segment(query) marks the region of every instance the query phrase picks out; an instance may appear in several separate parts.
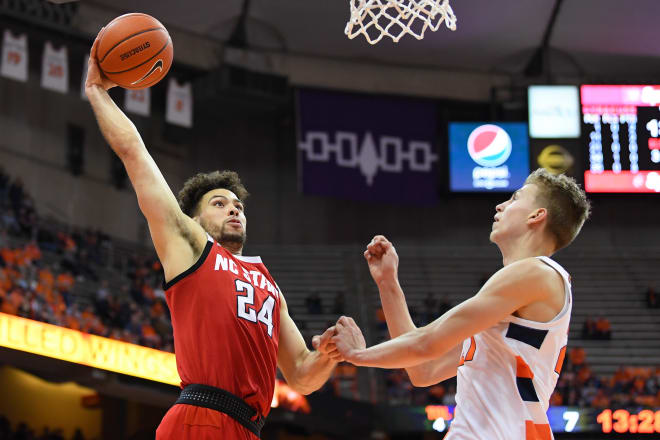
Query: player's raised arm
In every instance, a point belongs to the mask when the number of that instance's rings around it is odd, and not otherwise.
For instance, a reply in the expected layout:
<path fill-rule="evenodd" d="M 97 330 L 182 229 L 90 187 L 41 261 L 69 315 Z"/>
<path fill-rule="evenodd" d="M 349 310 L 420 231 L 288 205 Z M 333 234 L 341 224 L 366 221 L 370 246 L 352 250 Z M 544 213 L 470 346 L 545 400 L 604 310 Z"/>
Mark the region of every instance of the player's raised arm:
<path fill-rule="evenodd" d="M 170 279 L 189 268 L 202 251 L 206 241 L 206 235 L 202 227 L 182 212 L 175 197 L 153 159 L 147 150 L 135 126 L 108 95 L 107 90 L 116 85 L 101 75 L 96 58 L 97 39 L 91 49 L 85 91 L 92 107 L 102 134 L 113 150 L 123 162 L 137 196 L 139 205 L 148 222 L 151 235 L 156 251 L 163 265 L 166 279 Z"/>
<path fill-rule="evenodd" d="M 398 279 L 398 257 L 395 247 L 384 236 L 376 235 L 368 245 L 364 255 L 369 267 L 372 276 L 378 287 L 381 301 L 389 333 L 392 339 L 416 329 L 409 312 L 404 294 Z M 454 348 L 439 358 L 416 366 L 405 368 L 413 385 L 422 387 L 431 385 L 450 378 L 456 375 L 461 353 L 461 344 L 457 344 Z"/>
<path fill-rule="evenodd" d="M 415 329 L 389 341 L 365 349 L 361 347 L 356 336 L 360 332 L 353 321 L 342 317 L 335 326 L 337 334 L 333 339 L 338 350 L 346 360 L 356 365 L 386 368 L 407 368 L 438 358 L 449 352 L 465 339 L 492 326 L 521 308 L 538 301 L 544 301 L 558 289 L 563 289 L 563 285 L 557 284 L 557 276 L 553 269 L 534 258 L 528 258 L 508 265 L 496 273 L 482 288 L 477 295 L 463 302 L 427 326 Z"/>

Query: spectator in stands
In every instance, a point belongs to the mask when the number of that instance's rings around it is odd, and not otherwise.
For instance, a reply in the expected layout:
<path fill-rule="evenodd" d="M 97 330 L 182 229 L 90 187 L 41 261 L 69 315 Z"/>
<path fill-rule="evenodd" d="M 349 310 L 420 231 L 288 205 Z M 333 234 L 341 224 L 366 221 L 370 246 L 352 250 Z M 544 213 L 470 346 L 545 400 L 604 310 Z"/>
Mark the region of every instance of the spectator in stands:
<path fill-rule="evenodd" d="M 94 301 L 94 305 L 97 316 L 98 315 L 103 319 L 110 319 L 109 300 L 109 284 L 107 280 L 103 280 L 100 287 L 97 289 L 96 294 Z"/>
<path fill-rule="evenodd" d="M 306 298 L 305 303 L 309 314 L 322 314 L 322 300 L 318 292 L 319 291 L 314 291 Z"/>
<path fill-rule="evenodd" d="M 659 299 L 657 294 L 653 288 L 652 286 L 648 286 L 647 290 L 646 291 L 646 299 L 647 305 L 648 307 L 653 309 L 658 308 L 660 308 L 660 299 Z"/>
<path fill-rule="evenodd" d="M 584 322 L 582 328 L 581 335 L 582 339 L 594 339 L 596 334 L 596 323 L 591 317 L 587 317 Z"/>
<path fill-rule="evenodd" d="M 330 380 L 333 384 L 335 389 L 335 395 L 346 398 L 356 399 L 358 398 L 357 375 L 357 367 L 348 363 L 343 362 L 338 364 L 334 371 Z"/>
<path fill-rule="evenodd" d="M 596 339 L 600 339 L 609 340 L 611 339 L 611 325 L 609 320 L 603 316 L 600 316 L 596 322 Z"/>
<path fill-rule="evenodd" d="M 581 347 L 577 346 L 569 350 L 569 356 L 570 366 L 572 371 L 576 371 L 576 370 L 584 365 L 586 361 L 586 351 Z"/>
<path fill-rule="evenodd" d="M 455 406 L 456 404 L 455 395 L 456 397 L 456 386 L 453 384 L 449 386 L 449 387 L 443 398 L 442 403 L 443 405 L 450 406 Z"/>
<path fill-rule="evenodd" d="M 386 378 L 386 386 L 389 404 L 398 405 L 409 405 L 411 402 L 411 392 L 413 387 L 409 380 L 407 375 L 403 369 L 396 369 L 387 373 Z"/>
<path fill-rule="evenodd" d="M 384 312 L 382 307 L 379 306 L 376 310 L 376 321 L 378 330 L 382 332 L 383 331 L 387 330 L 387 326 Z"/>

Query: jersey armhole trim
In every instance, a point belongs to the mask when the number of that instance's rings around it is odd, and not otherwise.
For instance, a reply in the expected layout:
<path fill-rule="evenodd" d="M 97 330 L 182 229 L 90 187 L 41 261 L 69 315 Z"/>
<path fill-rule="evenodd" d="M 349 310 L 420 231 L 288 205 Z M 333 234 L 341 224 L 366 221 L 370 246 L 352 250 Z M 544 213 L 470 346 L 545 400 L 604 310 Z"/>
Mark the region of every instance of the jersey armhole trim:
<path fill-rule="evenodd" d="M 182 279 L 196 271 L 205 261 L 213 245 L 213 241 L 209 240 L 206 244 L 204 249 L 197 261 L 189 268 L 185 271 L 178 275 L 168 282 L 164 282 L 163 285 L 165 292 Z"/>

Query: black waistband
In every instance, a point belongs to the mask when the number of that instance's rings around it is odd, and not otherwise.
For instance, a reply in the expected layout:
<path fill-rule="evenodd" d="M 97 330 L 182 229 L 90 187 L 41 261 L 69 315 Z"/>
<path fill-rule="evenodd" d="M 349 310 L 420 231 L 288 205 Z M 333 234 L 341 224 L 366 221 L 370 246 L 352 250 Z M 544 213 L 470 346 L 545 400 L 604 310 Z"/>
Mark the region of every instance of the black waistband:
<path fill-rule="evenodd" d="M 239 397 L 223 389 L 201 384 L 190 384 L 184 388 L 175 404 L 188 404 L 211 409 L 225 413 L 252 432 L 258 437 L 260 437 L 260 432 L 266 420 L 261 415 L 257 415 L 257 411 L 246 403 Z"/>

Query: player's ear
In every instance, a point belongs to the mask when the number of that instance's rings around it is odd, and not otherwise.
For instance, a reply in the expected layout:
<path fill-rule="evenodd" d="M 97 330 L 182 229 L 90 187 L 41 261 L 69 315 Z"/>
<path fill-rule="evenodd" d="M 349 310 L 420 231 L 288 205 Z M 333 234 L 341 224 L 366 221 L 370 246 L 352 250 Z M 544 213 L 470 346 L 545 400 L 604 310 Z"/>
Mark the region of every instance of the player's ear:
<path fill-rule="evenodd" d="M 528 223 L 537 223 L 541 222 L 546 219 L 548 214 L 546 208 L 538 208 L 533 211 L 530 214 L 528 218 Z"/>

